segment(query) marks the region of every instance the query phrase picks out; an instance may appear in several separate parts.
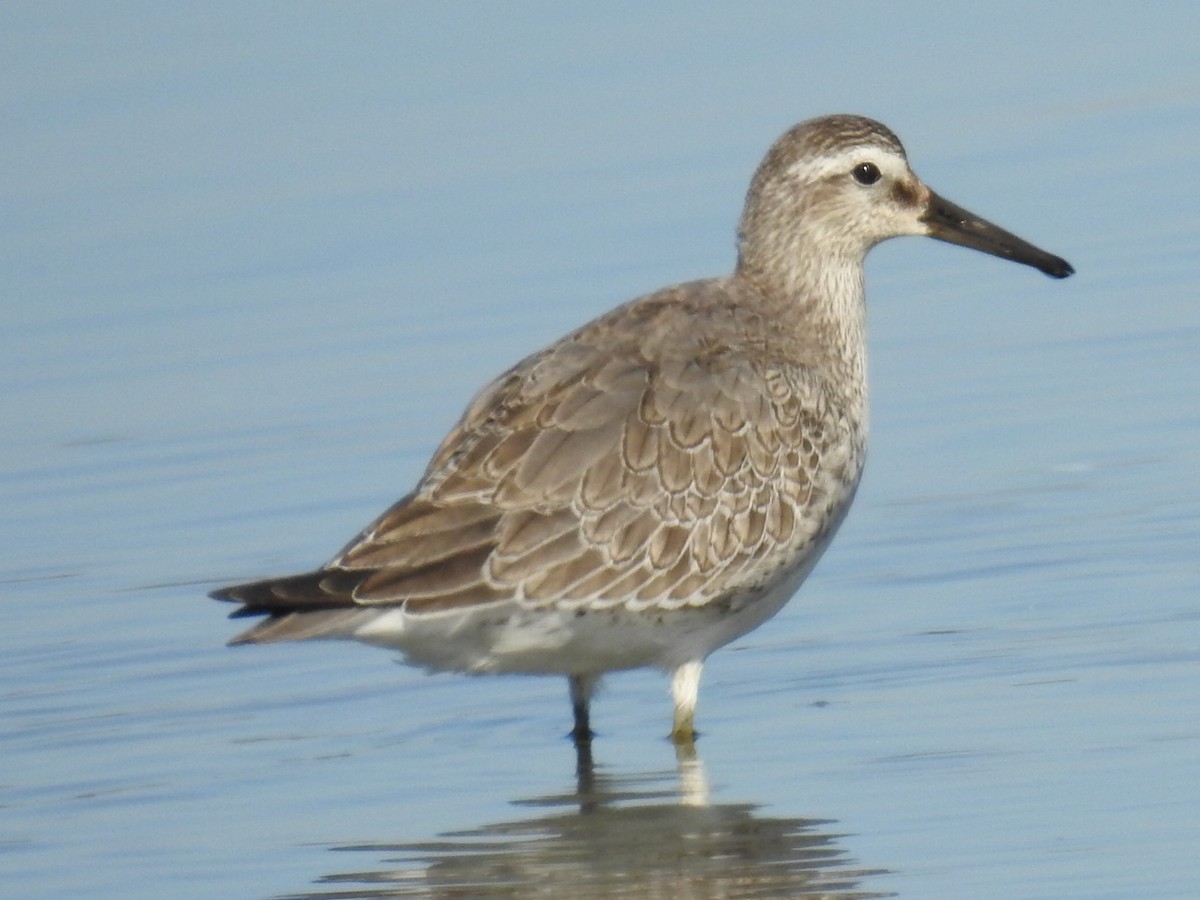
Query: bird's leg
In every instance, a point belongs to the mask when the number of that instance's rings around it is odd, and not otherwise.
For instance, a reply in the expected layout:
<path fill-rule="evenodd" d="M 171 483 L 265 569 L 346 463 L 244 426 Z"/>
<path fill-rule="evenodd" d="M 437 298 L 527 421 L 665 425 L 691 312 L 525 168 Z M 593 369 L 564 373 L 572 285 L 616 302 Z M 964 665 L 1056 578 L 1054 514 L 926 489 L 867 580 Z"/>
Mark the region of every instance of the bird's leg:
<path fill-rule="evenodd" d="M 590 741 L 593 735 L 590 725 L 590 701 L 595 689 L 598 680 L 596 676 L 588 675 L 570 675 L 569 680 L 570 695 L 574 719 L 574 726 L 571 733 L 572 738 L 577 744 Z"/>
<path fill-rule="evenodd" d="M 685 663 L 675 670 L 672 677 L 671 690 L 674 702 L 673 724 L 671 737 L 677 747 L 688 747 L 695 739 L 694 716 L 703 661 L 694 660 Z"/>

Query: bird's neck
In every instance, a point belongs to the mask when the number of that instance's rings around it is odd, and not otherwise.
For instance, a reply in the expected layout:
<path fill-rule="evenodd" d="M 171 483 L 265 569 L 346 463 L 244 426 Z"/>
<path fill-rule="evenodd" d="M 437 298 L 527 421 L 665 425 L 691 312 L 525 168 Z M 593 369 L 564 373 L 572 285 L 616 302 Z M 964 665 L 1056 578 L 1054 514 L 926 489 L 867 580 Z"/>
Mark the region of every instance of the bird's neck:
<path fill-rule="evenodd" d="M 802 364 L 819 366 L 845 393 L 844 400 L 853 410 L 853 414 L 865 424 L 867 409 L 867 359 L 864 275 L 861 255 L 832 253 L 798 246 L 786 254 L 774 254 L 766 260 L 739 257 L 737 275 L 753 284 L 766 306 L 765 313 L 782 340 L 797 348 Z M 796 265 L 791 260 L 817 260 L 820 264 Z"/>

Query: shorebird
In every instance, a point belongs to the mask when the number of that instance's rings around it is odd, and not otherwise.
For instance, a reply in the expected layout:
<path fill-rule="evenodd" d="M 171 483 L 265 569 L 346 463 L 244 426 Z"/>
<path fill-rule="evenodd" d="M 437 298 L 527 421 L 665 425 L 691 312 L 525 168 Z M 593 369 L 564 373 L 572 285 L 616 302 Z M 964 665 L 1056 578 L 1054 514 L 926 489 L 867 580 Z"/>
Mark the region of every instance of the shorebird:
<path fill-rule="evenodd" d="M 672 736 L 679 746 L 691 743 L 701 667 L 710 653 L 772 618 L 796 591 L 831 540 L 852 502 L 864 464 L 868 433 L 864 256 L 877 242 L 903 235 L 929 236 L 1021 263 L 1059 279 L 1074 273 L 1071 265 L 942 198 L 917 179 L 894 132 L 867 117 L 837 114 L 796 124 L 776 141 L 752 177 L 738 231 L 736 267 L 731 275 L 670 286 L 621 305 L 511 367 L 482 390 L 435 452 L 419 483 L 318 570 L 223 588 L 210 596 L 242 605 L 232 616 L 266 616 L 231 644 L 339 638 L 392 648 L 417 667 L 472 673 L 529 673 L 567 676 L 577 743 L 591 740 L 590 700 L 602 674 L 650 666 L 670 672 L 674 708 Z"/>

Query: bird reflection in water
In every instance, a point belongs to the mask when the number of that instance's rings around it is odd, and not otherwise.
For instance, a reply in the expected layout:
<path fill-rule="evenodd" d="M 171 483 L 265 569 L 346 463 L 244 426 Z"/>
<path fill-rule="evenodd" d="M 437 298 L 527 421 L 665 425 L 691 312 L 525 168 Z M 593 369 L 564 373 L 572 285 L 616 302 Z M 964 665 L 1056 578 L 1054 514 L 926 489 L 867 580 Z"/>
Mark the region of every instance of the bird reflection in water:
<path fill-rule="evenodd" d="M 744 897 L 850 900 L 894 896 L 869 889 L 864 882 L 887 871 L 859 868 L 841 846 L 831 820 L 767 816 L 752 803 L 711 804 L 703 766 L 690 747 L 679 748 L 676 770 L 623 774 L 610 773 L 592 763 L 590 741 L 577 745 L 577 779 L 574 788 L 563 793 L 515 801 L 513 805 L 542 814 L 440 835 L 430 840 L 410 843 L 379 842 L 332 846 L 341 853 L 367 854 L 387 866 L 342 872 L 321 877 L 316 888 L 295 898 L 361 898 L 570 897 L 575 898 L 648 897 L 715 898 Z"/>

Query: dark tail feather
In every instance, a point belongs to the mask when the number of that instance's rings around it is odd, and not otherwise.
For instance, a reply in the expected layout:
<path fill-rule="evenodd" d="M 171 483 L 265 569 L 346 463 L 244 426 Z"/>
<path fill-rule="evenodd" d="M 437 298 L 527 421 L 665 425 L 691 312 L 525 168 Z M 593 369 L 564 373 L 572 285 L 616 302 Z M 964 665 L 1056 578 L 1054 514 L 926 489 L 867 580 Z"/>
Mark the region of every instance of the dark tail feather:
<path fill-rule="evenodd" d="M 354 590 L 370 571 L 354 572 L 332 569 L 322 569 L 304 574 L 268 579 L 225 587 L 212 591 L 209 595 L 212 599 L 243 604 L 242 608 L 232 614 L 236 617 L 260 614 L 275 614 L 353 608 L 357 606 L 353 596 Z"/>
<path fill-rule="evenodd" d="M 323 569 L 303 574 L 269 579 L 224 587 L 213 591 L 209 595 L 212 599 L 242 604 L 230 617 L 235 618 L 262 616 L 268 617 L 231 640 L 229 644 L 241 644 L 351 636 L 354 629 L 376 615 L 377 610 L 364 608 L 354 601 L 353 590 L 369 572 L 352 572 L 334 569 Z"/>

